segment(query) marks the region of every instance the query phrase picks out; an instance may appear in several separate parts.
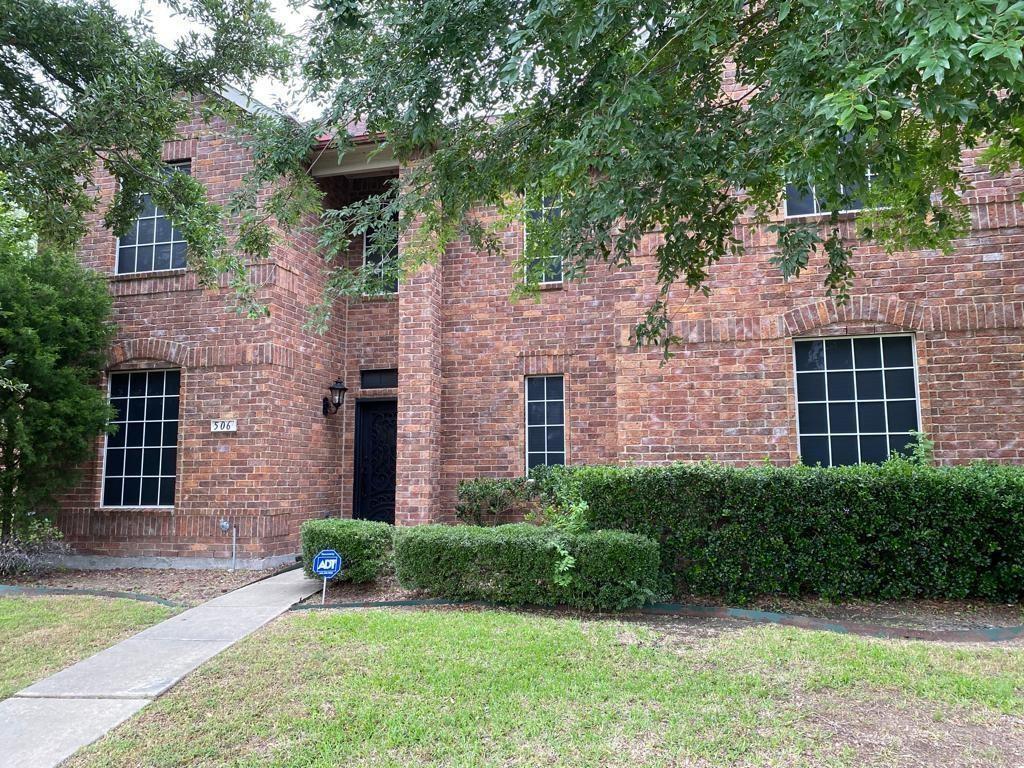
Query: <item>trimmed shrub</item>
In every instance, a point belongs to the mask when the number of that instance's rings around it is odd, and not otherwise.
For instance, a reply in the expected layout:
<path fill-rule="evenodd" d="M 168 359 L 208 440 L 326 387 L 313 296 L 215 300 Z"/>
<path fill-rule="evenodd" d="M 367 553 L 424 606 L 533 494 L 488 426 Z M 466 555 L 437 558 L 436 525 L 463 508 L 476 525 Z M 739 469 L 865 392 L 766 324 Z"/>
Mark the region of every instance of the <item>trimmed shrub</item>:
<path fill-rule="evenodd" d="M 523 477 L 505 479 L 481 478 L 460 482 L 457 489 L 456 516 L 459 521 L 466 524 L 482 526 L 491 526 L 518 521 L 530 514 L 538 512 L 541 506 L 539 494 L 531 481 Z"/>
<path fill-rule="evenodd" d="M 305 572 L 310 577 L 316 577 L 312 570 L 312 561 L 316 554 L 325 549 L 334 549 L 342 556 L 343 568 L 334 581 L 368 582 L 378 578 L 390 565 L 392 560 L 394 528 L 385 523 L 362 520 L 329 518 L 306 521 L 301 527 L 302 559 Z"/>
<path fill-rule="evenodd" d="M 426 525 L 396 530 L 395 548 L 396 574 L 403 587 L 423 590 L 435 596 L 456 600 L 478 600 L 516 605 L 568 605 L 589 610 L 618 610 L 640 606 L 652 597 L 658 581 L 658 546 L 650 539 L 619 531 L 601 531 L 573 534 L 527 524 L 512 524 L 493 527 Z"/>
<path fill-rule="evenodd" d="M 548 497 L 569 489 L 586 503 L 587 522 L 594 528 L 616 528 L 647 536 L 661 543 L 661 569 L 678 594 L 718 595 L 740 602 L 762 594 L 819 594 L 829 598 L 979 598 L 1017 601 L 1024 595 L 1024 467 L 980 463 L 949 467 L 926 466 L 900 459 L 883 464 L 828 468 L 758 466 L 739 468 L 707 463 L 636 467 L 569 467 L 546 472 L 537 484 Z"/>
<path fill-rule="evenodd" d="M 660 560 L 658 544 L 650 538 L 621 531 L 602 530 L 568 535 L 568 549 L 574 559 L 574 567 L 567 587 L 568 597 L 563 601 L 567 604 L 588 610 L 620 610 L 639 607 L 655 598 L 658 592 L 659 577 L 658 570 Z"/>

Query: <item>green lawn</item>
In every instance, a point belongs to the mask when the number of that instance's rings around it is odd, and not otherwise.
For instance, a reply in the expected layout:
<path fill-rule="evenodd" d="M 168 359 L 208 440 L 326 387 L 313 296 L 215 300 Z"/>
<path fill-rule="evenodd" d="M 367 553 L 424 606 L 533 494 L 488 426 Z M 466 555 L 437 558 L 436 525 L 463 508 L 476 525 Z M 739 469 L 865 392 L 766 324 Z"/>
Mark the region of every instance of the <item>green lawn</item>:
<path fill-rule="evenodd" d="M 132 600 L 73 595 L 69 596 L 11 597 L 0 598 L 0 700 L 28 685 L 171 615 L 175 610 L 161 605 Z"/>
<path fill-rule="evenodd" d="M 903 764 L 893 757 L 916 750 L 923 764 L 998 766 L 1019 765 L 1024 755 L 1024 648 L 959 649 L 946 646 L 876 641 L 776 627 L 758 627 L 693 637 L 662 633 L 661 628 L 614 622 L 585 622 L 500 612 L 367 610 L 290 614 L 211 661 L 160 700 L 71 761 L 76 768 L 108 766 L 396 766 L 847 766 Z"/>

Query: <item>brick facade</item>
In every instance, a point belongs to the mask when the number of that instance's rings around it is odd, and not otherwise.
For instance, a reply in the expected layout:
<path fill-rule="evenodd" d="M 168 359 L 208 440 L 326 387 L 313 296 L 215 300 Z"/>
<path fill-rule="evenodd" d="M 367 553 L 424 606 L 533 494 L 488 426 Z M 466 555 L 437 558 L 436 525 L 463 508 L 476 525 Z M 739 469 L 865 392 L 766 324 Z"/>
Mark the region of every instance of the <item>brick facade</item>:
<path fill-rule="evenodd" d="M 339 301 L 329 332 L 319 337 L 303 327 L 322 286 L 322 266 L 312 240 L 290 233 L 251 274 L 272 313 L 255 322 L 233 312 L 230 290 L 205 291 L 187 271 L 147 275 L 113 276 L 115 240 L 97 218 L 81 252 L 84 263 L 109 276 L 120 333 L 110 356 L 110 370 L 170 367 L 182 369 L 177 498 L 173 509 L 107 509 L 100 506 L 102 440 L 77 489 L 65 499 L 59 521 L 76 551 L 100 555 L 229 557 L 231 539 L 217 528 L 222 518 L 238 526 L 240 558 L 284 557 L 297 551 L 297 528 L 304 518 L 352 514 L 353 442 L 356 403 L 365 396 L 398 399 L 396 523 L 451 520 L 456 486 L 462 478 L 518 475 L 525 471 L 524 376 L 557 373 L 566 377 L 567 460 L 571 463 L 701 461 L 793 463 L 798 458 L 793 340 L 802 337 L 908 332 L 916 338 L 921 426 L 934 439 L 940 462 L 985 458 L 1017 463 L 1024 457 L 1024 177 L 992 177 L 968 160 L 973 231 L 951 254 L 916 252 L 890 256 L 871 244 L 855 248 L 853 299 L 844 307 L 823 298 L 822 272 L 814 268 L 787 283 L 770 264 L 774 239 L 764 228 L 740 224 L 745 255 L 724 260 L 712 269 L 710 298 L 674 290 L 673 329 L 684 341 L 665 362 L 658 351 L 634 349 L 628 331 L 655 296 L 654 234 L 643 243 L 632 267 L 614 272 L 595 264 L 586 280 L 542 291 L 537 301 L 508 299 L 517 277 L 511 263 L 522 247 L 522 230 L 505 233 L 506 255 L 489 257 L 462 241 L 403 282 L 398 295 Z M 182 127 L 182 140 L 167 146 L 166 159 L 192 159 L 192 173 L 224 202 L 247 169 L 246 155 L 222 131 L 198 122 Z M 359 371 L 398 368 L 398 390 L 359 391 Z M 350 387 L 342 412 L 325 418 L 319 407 L 327 385 L 339 376 Z M 208 431 L 213 418 L 237 418 L 238 433 L 217 435 Z M 100 178 L 98 193 L 109 196 L 114 181 Z M 358 243 L 348 258 L 361 258 Z"/>

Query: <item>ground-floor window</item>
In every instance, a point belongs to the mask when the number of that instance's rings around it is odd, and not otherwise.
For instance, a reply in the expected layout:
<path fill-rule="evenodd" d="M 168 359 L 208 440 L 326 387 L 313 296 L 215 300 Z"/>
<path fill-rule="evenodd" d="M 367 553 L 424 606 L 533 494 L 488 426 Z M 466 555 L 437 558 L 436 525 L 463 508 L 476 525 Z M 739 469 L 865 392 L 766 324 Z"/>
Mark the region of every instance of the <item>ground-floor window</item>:
<path fill-rule="evenodd" d="M 175 499 L 176 456 L 179 406 L 180 370 L 152 370 L 111 373 L 109 377 L 110 402 L 117 412 L 113 422 L 117 430 L 107 436 L 104 459 L 103 506 L 134 507 L 173 506 Z"/>
<path fill-rule="evenodd" d="M 914 339 L 909 334 L 796 340 L 794 344 L 800 453 L 804 464 L 830 466 L 883 461 L 893 452 L 906 452 L 906 445 L 912 441 L 911 431 L 919 428 Z"/>
<path fill-rule="evenodd" d="M 565 463 L 565 436 L 564 385 L 563 376 L 559 375 L 526 377 L 526 395 L 527 469 L 540 465 L 560 465 Z"/>

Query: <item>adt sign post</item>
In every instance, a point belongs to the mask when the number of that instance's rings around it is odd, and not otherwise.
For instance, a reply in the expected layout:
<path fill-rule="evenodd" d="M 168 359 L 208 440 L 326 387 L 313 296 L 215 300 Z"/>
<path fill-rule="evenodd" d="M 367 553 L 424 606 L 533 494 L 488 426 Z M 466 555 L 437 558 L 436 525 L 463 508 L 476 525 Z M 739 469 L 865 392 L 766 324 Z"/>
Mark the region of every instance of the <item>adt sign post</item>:
<path fill-rule="evenodd" d="M 327 581 L 335 576 L 341 571 L 342 565 L 342 558 L 338 552 L 332 549 L 327 549 L 320 552 L 313 558 L 313 572 L 324 579 L 321 604 L 323 605 L 325 601 Z"/>

